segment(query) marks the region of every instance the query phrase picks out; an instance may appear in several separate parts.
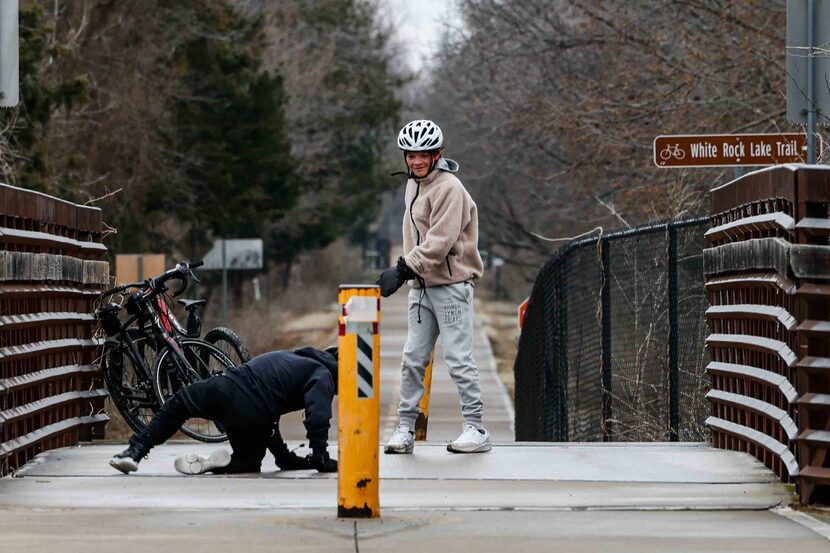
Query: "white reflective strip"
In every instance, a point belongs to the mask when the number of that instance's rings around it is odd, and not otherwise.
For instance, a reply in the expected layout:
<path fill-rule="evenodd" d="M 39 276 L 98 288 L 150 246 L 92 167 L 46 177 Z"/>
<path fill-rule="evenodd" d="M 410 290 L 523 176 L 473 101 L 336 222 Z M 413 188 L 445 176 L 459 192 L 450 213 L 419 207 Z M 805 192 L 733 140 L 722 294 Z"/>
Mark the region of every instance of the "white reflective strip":
<path fill-rule="evenodd" d="M 347 322 L 378 322 L 378 300 L 376 297 L 358 296 L 354 296 L 350 298 L 345 306 L 345 318 Z"/>

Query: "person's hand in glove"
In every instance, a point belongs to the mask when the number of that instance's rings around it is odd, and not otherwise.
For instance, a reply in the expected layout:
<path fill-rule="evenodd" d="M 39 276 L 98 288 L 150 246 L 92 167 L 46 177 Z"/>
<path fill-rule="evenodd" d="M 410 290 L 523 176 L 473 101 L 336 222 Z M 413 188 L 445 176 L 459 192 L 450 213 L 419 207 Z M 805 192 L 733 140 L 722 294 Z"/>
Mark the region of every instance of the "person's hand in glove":
<path fill-rule="evenodd" d="M 408 280 L 416 278 L 416 274 L 406 263 L 403 257 L 399 257 L 395 266 L 388 269 L 383 272 L 378 279 L 375 284 L 379 285 L 381 289 L 381 296 L 388 297 L 394 293 Z"/>
<path fill-rule="evenodd" d="M 305 458 L 310 462 L 311 467 L 322 473 L 329 472 L 337 472 L 338 469 L 336 460 L 331 459 L 328 453 L 325 449 L 317 450 Z"/>
<path fill-rule="evenodd" d="M 277 457 L 275 454 L 275 463 L 282 471 L 303 470 L 307 470 L 315 468 L 308 457 L 300 457 L 292 452 L 286 452 Z"/>

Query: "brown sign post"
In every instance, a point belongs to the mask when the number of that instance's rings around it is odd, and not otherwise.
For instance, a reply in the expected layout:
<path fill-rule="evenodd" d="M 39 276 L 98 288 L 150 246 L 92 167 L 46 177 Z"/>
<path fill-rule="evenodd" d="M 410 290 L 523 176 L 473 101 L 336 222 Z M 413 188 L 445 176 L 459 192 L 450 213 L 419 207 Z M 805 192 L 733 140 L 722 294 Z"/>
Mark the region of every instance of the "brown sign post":
<path fill-rule="evenodd" d="M 116 257 L 116 281 L 117 285 L 134 282 L 139 282 L 147 278 L 153 277 L 166 271 L 165 254 L 118 254 Z"/>
<path fill-rule="evenodd" d="M 805 134 L 793 133 L 772 133 L 767 134 L 699 135 L 664 135 L 656 137 L 654 141 L 654 164 L 662 168 L 762 166 L 790 163 L 807 163 L 807 138 Z M 821 152 L 822 142 L 820 135 L 817 135 L 817 154 Z"/>

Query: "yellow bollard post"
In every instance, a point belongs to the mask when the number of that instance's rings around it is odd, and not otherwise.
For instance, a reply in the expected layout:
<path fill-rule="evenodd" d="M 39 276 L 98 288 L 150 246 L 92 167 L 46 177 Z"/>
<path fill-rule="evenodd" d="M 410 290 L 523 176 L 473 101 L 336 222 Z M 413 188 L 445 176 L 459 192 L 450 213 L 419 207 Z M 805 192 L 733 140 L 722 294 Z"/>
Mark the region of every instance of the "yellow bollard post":
<path fill-rule="evenodd" d="M 378 328 L 380 319 L 380 289 L 376 286 L 354 285 L 342 285 L 339 294 L 339 302 L 343 309 L 339 319 L 338 438 L 338 518 L 374 518 L 380 516 L 378 465 L 380 409 L 380 361 Z"/>
<path fill-rule="evenodd" d="M 424 394 L 419 404 L 419 414 L 416 420 L 415 427 L 415 441 L 426 441 L 427 437 L 431 384 L 435 353 L 433 349 L 430 361 L 425 369 L 424 386 Z"/>

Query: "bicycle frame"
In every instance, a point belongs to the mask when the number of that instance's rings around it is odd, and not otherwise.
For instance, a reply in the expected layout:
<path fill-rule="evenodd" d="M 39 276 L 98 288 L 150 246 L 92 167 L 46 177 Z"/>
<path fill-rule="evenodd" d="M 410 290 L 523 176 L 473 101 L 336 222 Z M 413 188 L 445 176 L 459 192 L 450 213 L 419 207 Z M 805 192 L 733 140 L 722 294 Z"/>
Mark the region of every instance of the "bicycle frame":
<path fill-rule="evenodd" d="M 137 327 L 157 344 L 165 344 L 169 347 L 175 361 L 174 365 L 179 381 L 186 381 L 185 373 L 194 370 L 183 354 L 183 350 L 177 339 L 179 334 L 186 337 L 186 331 L 171 312 L 165 301 L 161 296 L 162 292 L 151 286 L 141 292 L 137 300 L 138 304 L 138 312 L 122 324 L 122 329 L 117 339 L 121 344 L 125 344 L 135 365 L 141 367 L 142 377 L 149 382 L 154 382 L 156 378 L 144 355 L 139 352 L 135 341 L 129 330 L 130 326 L 137 322 Z"/>
<path fill-rule="evenodd" d="M 130 344 L 131 353 L 138 355 L 137 349 L 128 332 L 128 327 L 136 321 L 141 331 L 152 335 L 155 343 L 169 347 L 176 361 L 177 371 L 182 381 L 187 381 L 186 372 L 198 373 L 184 355 L 181 340 L 190 338 L 194 338 L 178 320 L 168 305 L 164 296 L 167 290 L 166 282 L 172 278 L 181 278 L 184 282 L 184 286 L 178 290 L 177 294 L 183 292 L 187 287 L 188 278 L 192 273 L 191 267 L 202 266 L 201 262 L 190 265 L 177 264 L 176 268 L 159 276 L 140 283 L 126 284 L 103 293 L 105 295 L 123 291 L 133 287 L 141 290 L 131 296 L 127 304 L 127 312 L 135 316 L 121 326 L 121 335 L 125 335 Z M 223 354 L 221 361 L 229 366 L 233 366 L 232 361 Z M 146 363 L 142 363 L 142 367 L 147 371 Z"/>
<path fill-rule="evenodd" d="M 149 288 L 142 296 L 150 301 L 144 301 L 144 313 L 151 319 L 155 335 L 170 346 L 180 378 L 184 381 L 185 373 L 190 371 L 199 376 L 199 373 L 186 357 L 179 341 L 181 339 L 191 338 L 170 309 L 162 295 Z M 232 361 L 223 355 L 223 360 L 230 366 L 234 365 Z"/>
<path fill-rule="evenodd" d="M 150 304 L 153 321 L 156 328 L 163 331 L 161 335 L 165 342 L 171 345 L 177 352 L 182 350 L 174 336 L 179 335 L 183 337 L 187 337 L 187 332 L 172 312 L 164 299 L 159 294 L 155 296 Z"/>

